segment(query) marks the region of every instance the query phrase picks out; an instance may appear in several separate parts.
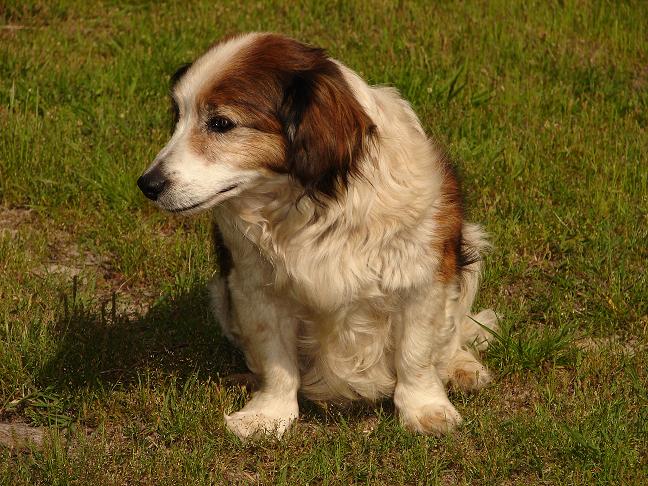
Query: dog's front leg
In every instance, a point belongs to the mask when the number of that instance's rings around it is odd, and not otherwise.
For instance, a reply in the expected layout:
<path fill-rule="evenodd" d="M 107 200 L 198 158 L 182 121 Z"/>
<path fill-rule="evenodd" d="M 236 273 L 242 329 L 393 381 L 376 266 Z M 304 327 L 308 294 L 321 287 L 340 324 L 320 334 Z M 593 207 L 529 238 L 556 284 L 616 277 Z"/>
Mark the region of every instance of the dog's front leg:
<path fill-rule="evenodd" d="M 241 344 L 251 370 L 260 377 L 261 387 L 241 410 L 225 417 L 226 427 L 243 440 L 259 435 L 273 434 L 280 438 L 291 423 L 298 418 L 297 392 L 300 384 L 300 378 L 297 357 L 297 334 L 298 322 L 290 314 L 289 309 L 283 309 L 278 300 L 272 296 L 271 290 L 239 281 L 234 273 L 230 278 L 235 317 L 239 327 Z"/>
<path fill-rule="evenodd" d="M 440 285 L 436 285 L 407 299 L 399 321 L 395 357 L 395 367 L 397 374 L 397 382 L 394 394 L 394 400 L 401 422 L 407 429 L 424 434 L 439 434 L 446 433 L 461 422 L 461 417 L 449 400 L 436 366 L 452 356 L 452 347 L 457 345 L 457 329 L 452 319 L 446 319 L 445 305 L 446 295 L 445 289 Z"/>

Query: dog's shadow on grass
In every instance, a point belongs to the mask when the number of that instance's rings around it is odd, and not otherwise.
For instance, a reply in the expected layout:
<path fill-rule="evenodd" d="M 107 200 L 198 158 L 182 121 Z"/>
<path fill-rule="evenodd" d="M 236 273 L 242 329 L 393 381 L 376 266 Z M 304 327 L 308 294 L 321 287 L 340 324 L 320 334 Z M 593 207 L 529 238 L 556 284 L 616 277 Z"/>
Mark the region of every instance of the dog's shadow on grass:
<path fill-rule="evenodd" d="M 39 385 L 71 391 L 75 389 L 106 389 L 135 382 L 140 379 L 143 373 L 160 373 L 184 379 L 191 374 L 197 374 L 199 379 L 213 379 L 246 370 L 241 354 L 220 335 L 218 324 L 210 314 L 206 285 L 197 285 L 178 295 L 162 298 L 141 316 L 129 316 L 118 312 L 119 294 L 103 305 L 90 305 L 77 302 L 75 296 L 63 300 L 60 312 L 53 331 L 57 348 L 41 369 L 38 378 Z"/>
<path fill-rule="evenodd" d="M 257 382 L 245 382 L 249 377 L 242 353 L 225 339 L 210 311 L 206 285 L 197 285 L 176 296 L 163 297 L 144 314 L 133 316 L 119 313 L 119 294 L 103 305 L 77 302 L 74 293 L 63 300 L 59 314 L 52 331 L 56 348 L 37 374 L 37 385 L 55 396 L 82 393 L 98 393 L 139 383 L 144 375 L 154 376 L 154 381 L 174 376 L 180 384 L 193 375 L 199 380 L 219 381 L 226 385 L 246 385 L 249 391 L 255 390 Z M 353 404 L 323 406 L 300 398 L 302 414 L 307 422 L 338 426 L 343 423 L 361 422 L 375 415 L 376 407 L 394 410 L 390 403 L 371 405 L 361 402 Z"/>

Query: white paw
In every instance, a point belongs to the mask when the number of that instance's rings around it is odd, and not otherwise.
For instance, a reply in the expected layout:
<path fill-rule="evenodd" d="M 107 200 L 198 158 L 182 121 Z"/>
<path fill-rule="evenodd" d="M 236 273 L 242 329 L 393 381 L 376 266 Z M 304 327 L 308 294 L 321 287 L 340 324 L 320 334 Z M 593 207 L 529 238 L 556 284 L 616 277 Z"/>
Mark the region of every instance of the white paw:
<path fill-rule="evenodd" d="M 298 418 L 298 411 L 297 404 L 289 406 L 281 403 L 282 407 L 272 406 L 262 407 L 266 410 L 260 409 L 251 401 L 248 405 L 241 410 L 230 415 L 224 415 L 226 427 L 239 438 L 244 441 L 257 437 L 269 436 L 272 435 L 279 439 L 293 422 Z"/>
<path fill-rule="evenodd" d="M 413 432 L 429 435 L 435 435 L 437 436 L 449 433 L 462 422 L 462 418 L 452 404 L 449 401 L 445 403 L 431 403 L 412 408 L 406 407 L 399 408 L 399 416 L 401 424 L 407 429 Z"/>

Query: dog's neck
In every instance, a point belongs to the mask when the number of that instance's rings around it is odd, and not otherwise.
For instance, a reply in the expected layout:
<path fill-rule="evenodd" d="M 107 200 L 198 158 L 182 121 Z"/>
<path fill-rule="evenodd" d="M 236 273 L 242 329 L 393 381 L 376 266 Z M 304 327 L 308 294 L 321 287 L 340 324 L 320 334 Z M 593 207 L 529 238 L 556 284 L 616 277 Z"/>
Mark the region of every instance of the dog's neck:
<path fill-rule="evenodd" d="M 340 216 L 345 219 L 345 215 L 338 215 L 344 203 L 340 200 L 326 199 L 318 200 L 305 195 L 302 189 L 287 176 L 281 176 L 260 184 L 222 205 L 222 209 L 248 239 L 269 256 L 282 255 L 298 233 L 301 240 L 306 233 L 311 233 L 313 242 L 322 236 L 333 222 L 341 223 Z M 347 198 L 346 194 L 342 194 L 338 197 Z"/>

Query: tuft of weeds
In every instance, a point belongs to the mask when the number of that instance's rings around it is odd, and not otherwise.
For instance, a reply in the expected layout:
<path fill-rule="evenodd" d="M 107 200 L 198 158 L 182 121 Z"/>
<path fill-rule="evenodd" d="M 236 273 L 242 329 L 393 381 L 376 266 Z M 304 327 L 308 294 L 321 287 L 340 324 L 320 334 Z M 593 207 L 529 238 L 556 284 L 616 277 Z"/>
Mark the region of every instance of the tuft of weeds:
<path fill-rule="evenodd" d="M 0 411 L 1 415 L 17 415 L 25 417 L 32 425 L 40 425 L 57 428 L 68 428 L 74 421 L 75 417 L 69 413 L 70 399 L 54 389 L 55 388 L 50 386 L 40 390 L 34 390 L 20 398 L 14 399 L 5 404 Z"/>
<path fill-rule="evenodd" d="M 487 330 L 492 334 L 492 340 L 488 350 L 488 358 L 490 363 L 495 365 L 499 372 L 505 374 L 511 374 L 530 371 L 539 371 L 545 367 L 566 366 L 574 365 L 578 357 L 577 349 L 574 345 L 574 330 L 566 326 L 558 328 L 536 327 L 526 330 L 516 329 L 504 319 L 498 331 Z"/>

